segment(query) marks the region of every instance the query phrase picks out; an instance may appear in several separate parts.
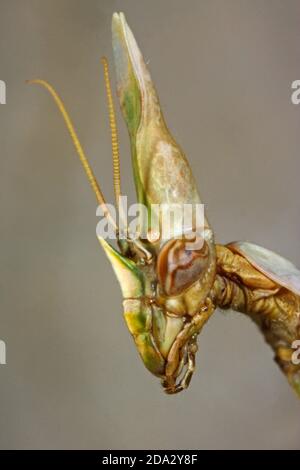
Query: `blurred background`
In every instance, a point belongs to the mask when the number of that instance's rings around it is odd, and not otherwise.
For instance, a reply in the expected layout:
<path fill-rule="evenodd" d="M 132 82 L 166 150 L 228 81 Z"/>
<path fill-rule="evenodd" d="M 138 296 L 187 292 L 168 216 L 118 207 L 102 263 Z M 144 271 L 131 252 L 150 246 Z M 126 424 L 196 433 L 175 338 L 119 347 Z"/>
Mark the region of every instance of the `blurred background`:
<path fill-rule="evenodd" d="M 300 77 L 300 0 L 188 0 L 142 1 L 134 0 L 0 0 L 0 78 L 7 84 L 7 104 L 0 106 L 1 164 L 0 334 L 7 346 L 7 365 L 0 365 L 0 447 L 6 449 L 22 448 L 221 449 L 295 449 L 300 448 L 300 411 L 299 402 L 273 360 L 273 354 L 250 319 L 238 314 L 216 312 L 200 336 L 196 370 L 190 389 L 174 397 L 164 395 L 158 381 L 145 370 L 122 318 L 121 295 L 115 276 L 96 239 L 96 204 L 61 118 L 50 96 L 42 88 L 25 85 L 26 78 L 47 78 L 63 96 L 107 199 L 111 201 L 113 194 L 110 139 L 100 57 L 105 54 L 112 63 L 111 18 L 113 11 L 124 11 L 149 65 L 160 96 L 167 123 L 188 155 L 218 241 L 223 243 L 238 239 L 253 241 L 281 254 L 300 266 L 300 201 L 299 197 L 300 151 L 300 106 L 291 104 L 291 83 Z M 127 131 L 118 110 L 120 132 L 123 188 L 133 202 L 134 196 Z"/>

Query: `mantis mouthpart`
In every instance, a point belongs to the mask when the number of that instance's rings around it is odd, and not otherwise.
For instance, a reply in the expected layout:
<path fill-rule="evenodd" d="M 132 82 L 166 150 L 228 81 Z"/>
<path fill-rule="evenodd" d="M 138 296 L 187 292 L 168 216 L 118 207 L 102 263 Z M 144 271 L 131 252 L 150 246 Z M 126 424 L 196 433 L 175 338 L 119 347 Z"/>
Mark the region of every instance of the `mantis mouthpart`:
<path fill-rule="evenodd" d="M 167 240 L 147 238 L 134 239 L 129 234 L 125 240 L 121 240 L 118 227 L 109 210 L 102 192 L 81 145 L 73 124 L 62 100 L 52 86 L 44 80 L 36 79 L 29 82 L 43 86 L 52 96 L 61 113 L 97 201 L 102 208 L 105 216 L 112 225 L 118 240 L 119 251 L 113 247 L 103 238 L 98 238 L 115 272 L 122 290 L 124 319 L 146 368 L 160 379 L 166 393 L 174 394 L 187 388 L 194 372 L 198 335 L 216 308 L 231 309 L 247 314 L 256 322 L 275 353 L 275 359 L 295 391 L 300 397 L 300 365 L 293 360 L 293 343 L 300 338 L 300 271 L 290 262 L 268 250 L 248 242 L 234 242 L 224 246 L 215 243 L 212 228 L 205 216 L 204 227 L 194 227 L 192 233 L 183 230 Z M 128 130 L 130 140 L 133 172 L 138 202 L 146 206 L 148 216 L 141 218 L 141 226 L 149 222 L 153 205 L 189 204 L 193 206 L 202 202 L 186 156 L 171 134 L 165 122 L 155 87 L 136 41 L 123 13 L 114 13 L 112 21 L 113 48 L 117 81 L 117 92 L 121 110 Z M 113 176 L 114 190 L 117 206 L 121 194 L 118 135 L 107 60 L 102 58 L 112 143 Z M 188 248 L 191 241 L 197 242 L 192 250 Z"/>

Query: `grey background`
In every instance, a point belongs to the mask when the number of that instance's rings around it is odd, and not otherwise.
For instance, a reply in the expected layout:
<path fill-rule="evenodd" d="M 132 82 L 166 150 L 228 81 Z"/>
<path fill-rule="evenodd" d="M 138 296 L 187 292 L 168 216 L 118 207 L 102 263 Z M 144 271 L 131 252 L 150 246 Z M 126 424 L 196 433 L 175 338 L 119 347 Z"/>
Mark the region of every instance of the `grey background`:
<path fill-rule="evenodd" d="M 104 53 L 112 61 L 110 24 L 113 11 L 124 11 L 145 56 L 158 89 L 167 122 L 188 155 L 218 241 L 227 242 L 236 239 L 249 239 L 280 253 L 300 265 L 299 133 L 300 125 L 300 108 L 291 104 L 291 82 L 300 78 L 300 0 L 213 0 L 165 1 L 111 0 L 0 0 L 0 78 L 7 82 L 7 104 L 0 107 L 1 165 L 0 336 L 7 344 L 7 366 L 0 366 L 0 447 L 9 448 L 299 448 L 300 430 L 300 404 L 272 359 L 272 354 L 253 324 L 240 314 L 216 312 L 200 337 L 197 370 L 189 391 L 174 397 L 165 396 L 157 380 L 143 368 L 122 318 L 120 291 L 110 266 L 100 248 L 95 235 L 96 205 L 59 114 L 48 94 L 42 88 L 25 86 L 25 79 L 37 77 L 49 79 L 63 96 L 107 198 L 113 199 L 109 133 L 103 82 L 99 60 Z M 134 200 L 127 133 L 118 111 L 122 154 L 122 177 L 124 190 Z"/>

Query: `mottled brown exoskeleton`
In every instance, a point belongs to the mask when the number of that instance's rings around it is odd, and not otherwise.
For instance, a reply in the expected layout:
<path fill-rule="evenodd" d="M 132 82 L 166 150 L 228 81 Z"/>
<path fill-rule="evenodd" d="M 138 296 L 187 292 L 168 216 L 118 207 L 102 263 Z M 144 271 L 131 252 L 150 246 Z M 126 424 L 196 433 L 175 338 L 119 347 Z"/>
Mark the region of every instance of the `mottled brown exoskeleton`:
<path fill-rule="evenodd" d="M 275 352 L 277 362 L 295 390 L 300 396 L 300 366 L 292 362 L 293 342 L 300 338 L 300 273 L 293 264 L 268 250 L 247 242 L 235 242 L 224 246 L 215 244 L 212 228 L 205 217 L 203 227 L 192 226 L 190 231 L 178 231 L 167 241 L 153 235 L 153 227 L 148 227 L 147 236 L 136 239 L 126 232 L 126 238 L 121 239 L 119 227 L 112 221 L 118 239 L 119 251 L 102 238 L 98 237 L 114 269 L 121 286 L 123 296 L 124 318 L 145 366 L 160 379 L 166 392 L 172 394 L 187 388 L 194 372 L 197 336 L 216 308 L 237 310 L 246 314 L 254 320 Z M 189 204 L 196 205 L 201 202 L 189 164 L 183 152 L 170 133 L 164 120 L 156 91 L 140 51 L 123 14 L 114 13 L 112 22 L 113 42 L 119 102 L 130 136 L 133 170 L 138 202 L 144 204 L 150 217 L 153 205 Z M 107 218 L 112 219 L 99 186 L 86 158 L 71 121 L 61 100 L 51 85 L 42 80 L 33 80 L 49 90 L 61 111 L 90 182 Z M 115 195 L 118 202 L 120 194 L 118 143 L 108 72 L 107 61 L 103 59 L 112 137 Z M 195 243 L 195 248 L 190 249 L 191 242 Z"/>

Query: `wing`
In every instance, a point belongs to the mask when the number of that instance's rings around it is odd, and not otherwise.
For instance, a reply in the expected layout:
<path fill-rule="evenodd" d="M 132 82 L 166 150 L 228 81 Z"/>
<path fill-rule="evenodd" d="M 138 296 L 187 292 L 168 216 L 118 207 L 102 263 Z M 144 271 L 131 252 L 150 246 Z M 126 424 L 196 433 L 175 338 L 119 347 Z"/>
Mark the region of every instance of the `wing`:
<path fill-rule="evenodd" d="M 300 398 L 300 364 L 293 362 L 294 346 L 300 337 L 300 271 L 289 261 L 269 250 L 248 242 L 234 242 L 224 246 L 216 245 L 217 259 L 217 274 L 212 293 L 212 297 L 215 305 L 222 309 L 230 309 L 244 313 L 254 320 L 275 353 L 275 359 L 290 383 Z"/>
<path fill-rule="evenodd" d="M 239 241 L 237 242 L 233 242 L 226 245 L 230 250 L 240 255 L 249 261 L 250 264 L 270 279 L 281 286 L 300 296 L 300 272 L 295 265 L 288 260 L 270 250 L 249 242 L 243 242 Z"/>

